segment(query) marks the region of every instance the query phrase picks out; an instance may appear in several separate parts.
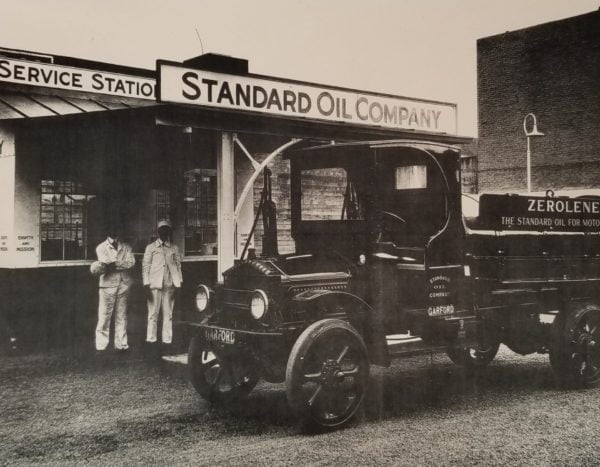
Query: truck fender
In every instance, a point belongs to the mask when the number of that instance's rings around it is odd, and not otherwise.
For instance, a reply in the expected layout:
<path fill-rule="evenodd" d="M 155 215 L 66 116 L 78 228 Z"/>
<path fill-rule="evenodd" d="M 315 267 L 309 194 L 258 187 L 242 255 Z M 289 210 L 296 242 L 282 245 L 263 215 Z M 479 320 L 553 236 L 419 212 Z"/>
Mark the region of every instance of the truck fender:
<path fill-rule="evenodd" d="M 365 317 L 373 313 L 372 307 L 361 298 L 348 292 L 327 290 L 308 290 L 300 293 L 293 297 L 292 302 L 299 308 L 309 309 L 321 308 L 325 313 L 318 319 L 330 317 L 335 314 L 338 318 L 341 312 L 345 313 L 346 317 L 355 327 L 359 326 L 358 322 L 362 322 Z"/>
<path fill-rule="evenodd" d="M 299 293 L 291 299 L 297 308 L 312 309 L 322 308 L 327 311 L 314 319 L 332 318 L 345 319 L 353 325 L 362 336 L 369 352 L 371 363 L 383 366 L 389 366 L 390 360 L 385 333 L 382 326 L 378 326 L 374 309 L 360 297 L 349 292 L 326 290 L 310 290 Z M 342 311 L 345 316 L 340 318 Z"/>

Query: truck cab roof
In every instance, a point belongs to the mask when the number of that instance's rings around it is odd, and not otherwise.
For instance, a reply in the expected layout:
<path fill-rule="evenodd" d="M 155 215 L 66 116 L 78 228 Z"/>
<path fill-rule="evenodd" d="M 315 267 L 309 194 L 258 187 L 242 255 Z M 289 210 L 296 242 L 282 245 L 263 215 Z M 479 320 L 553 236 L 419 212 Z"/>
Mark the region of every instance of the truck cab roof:
<path fill-rule="evenodd" d="M 354 151 L 370 149 L 414 148 L 437 153 L 442 153 L 448 151 L 456 152 L 460 151 L 459 146 L 432 142 L 426 142 L 414 140 L 379 140 L 377 141 L 344 142 L 340 143 L 333 141 L 326 144 L 319 144 L 292 150 L 286 153 L 284 157 L 287 159 L 294 159 L 298 157 L 305 157 L 309 153 L 316 155 L 331 151 L 352 153 Z"/>

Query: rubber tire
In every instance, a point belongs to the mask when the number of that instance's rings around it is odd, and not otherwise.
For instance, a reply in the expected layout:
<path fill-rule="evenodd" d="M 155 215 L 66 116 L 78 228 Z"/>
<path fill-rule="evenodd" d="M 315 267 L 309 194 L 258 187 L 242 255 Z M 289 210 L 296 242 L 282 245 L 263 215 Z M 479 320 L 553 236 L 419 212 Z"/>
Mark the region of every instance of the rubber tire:
<path fill-rule="evenodd" d="M 246 398 L 256 385 L 259 380 L 254 371 L 250 374 L 248 381 L 226 392 L 215 391 L 214 386 L 209 383 L 205 377 L 205 371 L 207 367 L 202 362 L 202 356 L 203 352 L 208 351 L 202 343 L 201 339 L 197 337 L 192 337 L 188 350 L 188 374 L 190 381 L 195 389 L 202 398 L 212 403 L 220 404 L 221 403 L 234 403 Z"/>
<path fill-rule="evenodd" d="M 295 343 L 289 356 L 286 371 L 286 394 L 289 405 L 292 411 L 304 424 L 306 428 L 313 430 L 327 430 L 340 428 L 350 423 L 359 411 L 364 400 L 369 379 L 369 362 L 367 349 L 361 336 L 349 323 L 336 319 L 325 319 L 314 323 L 304 330 Z M 298 384 L 304 381 L 304 377 L 302 373 L 304 361 L 314 344 L 327 337 L 336 338 L 335 334 L 341 333 L 354 344 L 358 352 L 359 366 L 358 381 L 361 391 L 359 395 L 359 399 L 352 409 L 340 419 L 333 422 L 327 423 L 321 419 L 315 417 L 307 405 L 307 401 L 300 395 Z"/>
<path fill-rule="evenodd" d="M 566 388 L 592 388 L 600 386 L 600 371 L 593 378 L 588 378 L 580 373 L 580 369 L 573 366 L 572 362 L 573 348 L 569 345 L 573 337 L 573 333 L 581 319 L 589 312 L 595 312 L 600 314 L 600 306 L 589 302 L 584 303 L 572 304 L 570 309 L 565 315 L 561 313 L 555 323 L 556 327 L 555 332 L 556 332 L 555 343 L 550 349 L 549 356 L 550 364 L 554 372 L 556 380 L 559 386 Z"/>

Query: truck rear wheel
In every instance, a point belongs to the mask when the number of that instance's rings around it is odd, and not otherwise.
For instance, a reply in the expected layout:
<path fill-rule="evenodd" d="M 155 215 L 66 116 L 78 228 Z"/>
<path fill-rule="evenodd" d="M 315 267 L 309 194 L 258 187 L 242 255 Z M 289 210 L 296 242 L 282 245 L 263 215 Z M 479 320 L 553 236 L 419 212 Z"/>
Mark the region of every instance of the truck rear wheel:
<path fill-rule="evenodd" d="M 286 393 L 289 404 L 295 415 L 301 418 L 314 428 L 338 428 L 349 422 L 359 410 L 365 395 L 369 377 L 369 363 L 366 346 L 357 331 L 348 323 L 335 319 L 325 319 L 312 324 L 302 333 L 294 345 L 289 357 L 286 370 Z"/>
<path fill-rule="evenodd" d="M 492 344 L 487 344 L 476 347 L 449 347 L 447 350 L 447 354 L 454 363 L 465 368 L 470 369 L 485 368 L 495 357 L 499 348 L 500 343 L 494 343 Z"/>
<path fill-rule="evenodd" d="M 591 303 L 575 304 L 567 316 L 558 319 L 556 324 L 558 328 L 556 341 L 550 350 L 550 362 L 560 385 L 568 387 L 595 387 L 600 385 L 600 306 Z"/>
<path fill-rule="evenodd" d="M 246 397 L 256 385 L 258 381 L 256 372 L 250 363 L 239 362 L 235 363 L 230 359 L 224 358 L 205 348 L 198 336 L 191 339 L 188 354 L 188 364 L 190 381 L 201 397 L 210 402 L 217 403 L 235 402 Z"/>

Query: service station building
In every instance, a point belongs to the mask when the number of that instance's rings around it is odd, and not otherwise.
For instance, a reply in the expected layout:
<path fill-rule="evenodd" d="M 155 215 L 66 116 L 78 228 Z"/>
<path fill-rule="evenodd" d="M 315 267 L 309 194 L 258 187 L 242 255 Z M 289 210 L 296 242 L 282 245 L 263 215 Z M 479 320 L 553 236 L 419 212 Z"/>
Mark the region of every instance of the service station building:
<path fill-rule="evenodd" d="M 339 88 L 251 74 L 246 60 L 208 54 L 180 63 L 157 61 L 157 70 L 145 70 L 59 56 L 0 48 L 0 270 L 2 289 L 2 314 L 24 348 L 53 348 L 92 349 L 98 302 L 98 279 L 90 274 L 89 266 L 95 259 L 95 246 L 106 238 L 106 220 L 118 217 L 125 238 L 136 253 L 136 274 L 140 279 L 131 297 L 128 314 L 130 343 L 143 342 L 147 312 L 141 286 L 141 256 L 146 245 L 155 239 L 157 220 L 168 217 L 173 225 L 173 240 L 182 251 L 183 288 L 177 302 L 175 320 L 191 309 L 197 282 L 216 283 L 239 256 L 254 221 L 256 205 L 262 184 L 261 163 L 267 158 L 272 161 L 274 201 L 277 205 L 281 252 L 292 252 L 294 246 L 289 234 L 289 174 L 284 160 L 277 156 L 285 150 L 315 143 L 365 140 L 404 139 L 460 144 L 469 140 L 457 136 L 457 110 L 454 104 Z M 324 203 L 316 203 L 315 210 L 336 209 Z M 260 228 L 255 235 L 255 246 L 260 254 Z M 316 181 L 317 189 L 327 190 L 326 180 Z"/>

